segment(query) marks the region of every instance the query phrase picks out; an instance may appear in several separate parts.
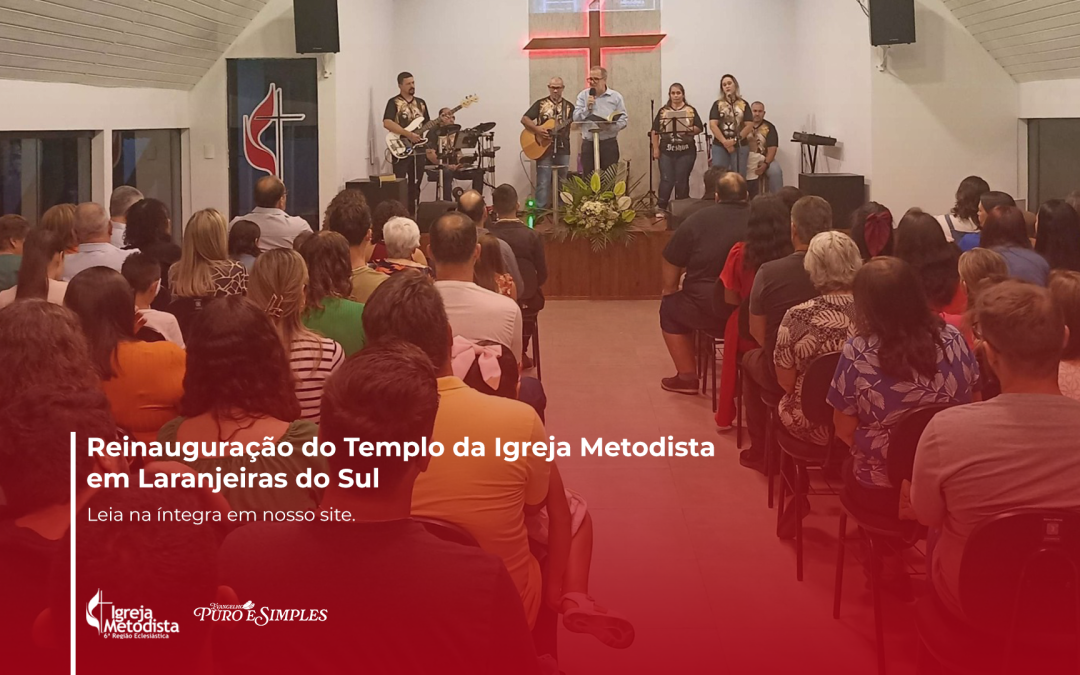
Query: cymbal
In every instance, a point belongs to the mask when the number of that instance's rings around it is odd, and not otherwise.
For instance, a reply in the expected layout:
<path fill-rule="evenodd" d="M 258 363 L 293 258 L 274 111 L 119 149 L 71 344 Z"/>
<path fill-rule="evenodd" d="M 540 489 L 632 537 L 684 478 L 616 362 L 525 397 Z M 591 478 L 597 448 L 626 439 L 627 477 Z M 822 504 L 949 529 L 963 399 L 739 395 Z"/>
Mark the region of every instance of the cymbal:
<path fill-rule="evenodd" d="M 472 130 L 478 133 L 485 133 L 491 131 L 496 126 L 496 122 L 485 122 L 487 123 L 482 123 L 473 128 Z"/>
<path fill-rule="evenodd" d="M 462 126 L 455 124 L 438 127 L 437 135 L 442 136 L 451 135 L 460 131 Z"/>

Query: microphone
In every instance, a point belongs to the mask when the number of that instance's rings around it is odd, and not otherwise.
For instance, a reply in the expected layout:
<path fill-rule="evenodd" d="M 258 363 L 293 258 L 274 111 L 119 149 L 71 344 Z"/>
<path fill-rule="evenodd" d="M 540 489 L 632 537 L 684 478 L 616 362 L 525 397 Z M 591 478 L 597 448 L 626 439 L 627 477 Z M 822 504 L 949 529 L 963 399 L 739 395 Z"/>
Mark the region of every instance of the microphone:
<path fill-rule="evenodd" d="M 589 95 L 595 97 L 596 93 L 596 89 L 597 88 L 593 87 L 589 89 Z"/>

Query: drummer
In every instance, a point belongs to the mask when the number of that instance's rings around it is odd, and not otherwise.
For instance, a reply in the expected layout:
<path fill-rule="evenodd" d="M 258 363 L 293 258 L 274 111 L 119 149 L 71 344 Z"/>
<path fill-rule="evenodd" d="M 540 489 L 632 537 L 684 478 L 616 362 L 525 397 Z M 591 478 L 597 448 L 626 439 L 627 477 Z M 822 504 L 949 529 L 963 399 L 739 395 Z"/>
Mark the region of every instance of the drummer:
<path fill-rule="evenodd" d="M 456 146 L 461 127 L 456 124 L 455 116 L 450 108 L 442 108 L 439 113 L 438 125 L 427 134 L 426 154 L 429 165 L 428 169 L 441 171 L 442 197 L 443 201 L 452 201 L 453 180 L 464 180 L 471 181 L 473 190 L 483 194 L 484 186 L 484 172 L 474 166 L 468 166 L 462 162 L 461 152 Z"/>

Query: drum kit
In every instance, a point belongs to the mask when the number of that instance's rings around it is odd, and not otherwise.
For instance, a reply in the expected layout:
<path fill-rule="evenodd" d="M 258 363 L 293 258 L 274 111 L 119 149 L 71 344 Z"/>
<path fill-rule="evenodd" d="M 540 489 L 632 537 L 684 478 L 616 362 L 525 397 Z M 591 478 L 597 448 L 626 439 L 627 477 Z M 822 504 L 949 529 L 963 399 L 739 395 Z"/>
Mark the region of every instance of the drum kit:
<path fill-rule="evenodd" d="M 494 188 L 493 183 L 487 179 L 486 174 L 493 174 L 495 170 L 495 158 L 500 146 L 494 145 L 494 134 L 495 122 L 486 122 L 464 130 L 459 124 L 439 126 L 436 133 L 439 138 L 436 150 L 438 161 L 443 164 L 456 164 L 460 166 L 459 172 L 481 172 L 485 174 L 485 185 Z M 455 199 L 461 195 L 464 190 L 456 186 L 452 193 Z M 453 143 L 445 143 L 441 140 L 446 137 L 454 138 Z M 441 172 L 434 172 L 438 174 L 438 181 L 442 179 Z"/>

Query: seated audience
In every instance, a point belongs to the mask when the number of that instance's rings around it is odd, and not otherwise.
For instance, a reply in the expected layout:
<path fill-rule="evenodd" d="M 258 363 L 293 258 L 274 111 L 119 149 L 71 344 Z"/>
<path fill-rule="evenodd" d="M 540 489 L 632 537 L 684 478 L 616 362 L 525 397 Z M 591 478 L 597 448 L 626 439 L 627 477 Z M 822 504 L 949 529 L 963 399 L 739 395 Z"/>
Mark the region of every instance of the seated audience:
<path fill-rule="evenodd" d="M 384 200 L 375 206 L 371 213 L 372 221 L 372 241 L 374 248 L 371 257 L 372 262 L 384 259 L 387 253 L 383 237 L 383 227 L 391 218 L 398 217 L 410 218 L 411 216 L 406 206 L 397 200 Z M 426 265 L 427 261 L 422 251 L 418 248 L 414 253 L 412 259 L 416 262 Z"/>
<path fill-rule="evenodd" d="M 749 300 L 749 332 L 761 348 L 749 351 L 743 358 L 743 398 L 751 447 L 740 454 L 740 462 L 743 466 L 764 472 L 765 433 L 767 409 L 764 395 L 778 399 L 785 393 L 777 381 L 773 355 L 780 324 L 788 310 L 815 297 L 818 293 L 805 267 L 806 252 L 812 239 L 817 235 L 831 230 L 833 218 L 831 206 L 822 197 L 808 196 L 797 201 L 791 212 L 791 238 L 795 253 L 761 265 L 755 277 Z"/>
<path fill-rule="evenodd" d="M 508 244 L 513 251 L 522 275 L 523 287 L 517 289 L 517 300 L 526 314 L 534 314 L 543 309 L 545 303 L 542 288 L 548 277 L 548 272 L 543 239 L 540 234 L 528 226 L 518 218 L 519 206 L 518 194 L 512 185 L 504 184 L 497 187 L 493 192 L 493 204 L 498 220 L 490 225 L 490 232 Z M 528 349 L 527 336 L 525 348 Z"/>
<path fill-rule="evenodd" d="M 205 209 L 192 215 L 184 230 L 181 259 L 169 269 L 168 278 L 173 300 L 169 308 L 170 313 L 176 315 L 181 329 L 186 332 L 191 320 L 210 300 L 231 295 L 244 295 L 247 291 L 248 275 L 243 265 L 230 259 L 228 253 L 226 221 L 223 216 L 215 209 Z"/>
<path fill-rule="evenodd" d="M 187 367 L 179 417 L 163 425 L 157 439 L 164 442 L 194 442 L 229 441 L 261 444 L 269 438 L 276 444 L 289 443 L 295 451 L 288 457 L 261 457 L 254 463 L 247 457 L 201 457 L 187 464 L 197 472 L 240 472 L 240 468 L 261 473 L 285 473 L 288 478 L 285 487 L 260 488 L 223 487 L 222 494 L 234 510 L 271 510 L 313 510 L 319 502 L 321 489 L 297 487 L 295 477 L 309 469 L 326 472 L 325 458 L 308 458 L 300 452 L 302 445 L 317 435 L 316 423 L 301 418 L 301 411 L 287 354 L 271 321 L 249 300 L 234 295 L 210 304 L 196 317 L 187 336 Z"/>
<path fill-rule="evenodd" d="M 425 264 L 415 262 L 413 258 L 420 245 L 420 233 L 417 224 L 408 217 L 394 217 L 385 223 L 383 233 L 385 246 L 387 253 L 385 257 L 370 264 L 375 270 L 388 275 L 408 269 L 418 270 L 428 275 L 433 276 L 431 269 Z"/>
<path fill-rule="evenodd" d="M 261 252 L 259 245 L 261 230 L 257 224 L 249 220 L 240 220 L 233 223 L 228 232 L 228 251 L 231 259 L 243 265 L 246 270 L 250 275 L 255 260 Z"/>
<path fill-rule="evenodd" d="M 784 257 L 792 253 L 790 212 L 777 195 L 762 195 L 751 201 L 745 242 L 739 241 L 731 248 L 719 279 L 724 287 L 724 301 L 733 308 L 724 329 L 724 354 L 715 420 L 718 430 L 729 430 L 735 419 L 736 408 L 735 404 L 737 368 L 741 355 L 759 346 L 750 337 L 742 335 L 748 318 L 746 306 L 757 270 L 761 265 Z"/>
<path fill-rule="evenodd" d="M 69 388 L 77 390 L 100 389 L 100 379 L 91 361 L 88 344 L 77 316 L 64 306 L 30 298 L 30 300 L 17 302 L 0 310 L 0 354 L 4 354 L 4 367 L 0 369 L 0 391 L 6 396 L 16 396 L 31 386 L 46 386 L 56 390 Z"/>
<path fill-rule="evenodd" d="M 352 289 L 348 241 L 341 235 L 332 231 L 325 230 L 307 239 L 300 251 L 308 270 L 305 305 L 302 320 L 305 327 L 340 344 L 346 357 L 357 352 L 366 344 L 362 321 L 363 305 L 349 299 Z"/>
<path fill-rule="evenodd" d="M 783 202 L 790 213 L 794 206 L 804 195 L 800 189 L 794 186 L 788 185 L 782 187 L 776 194 Z"/>
<path fill-rule="evenodd" d="M 242 604 L 230 588 L 219 586 L 216 559 L 217 541 L 212 527 L 181 520 L 156 520 L 152 523 L 128 520 L 92 520 L 81 514 L 75 546 L 75 593 L 78 617 L 75 622 L 76 670 L 81 673 L 101 672 L 103 663 L 111 675 L 139 675 L 150 670 L 159 675 L 188 675 L 214 672 L 210 633 L 219 628 L 213 621 L 197 619 L 192 608 L 209 607 L 214 603 Z M 99 491 L 90 499 L 85 508 L 94 512 L 181 512 L 206 510 L 198 490 L 177 488 L 142 489 L 133 486 Z M 168 634 L 168 639 L 106 639 L 83 616 L 109 620 L 114 608 L 137 609 L 151 609 L 154 620 L 177 623 L 177 630 Z M 70 606 L 53 603 L 49 622 L 57 622 L 56 630 L 66 639 L 70 634 Z M 96 608 L 88 601 L 97 598 Z"/>
<path fill-rule="evenodd" d="M 795 438 L 821 446 L 829 444 L 832 430 L 807 420 L 802 409 L 802 389 L 804 376 L 811 363 L 818 357 L 841 350 L 848 339 L 855 335 L 855 309 L 852 291 L 855 277 L 863 263 L 861 253 L 853 240 L 840 231 L 818 233 L 811 241 L 804 260 L 804 266 L 819 295 L 787 311 L 779 327 L 773 355 L 778 383 L 785 392 L 778 409 L 778 416 L 786 431 Z"/>
<path fill-rule="evenodd" d="M 301 233 L 312 229 L 305 219 L 295 216 L 291 216 L 286 212 L 287 200 L 287 191 L 283 182 L 275 176 L 264 176 L 255 183 L 254 198 L 255 207 L 251 213 L 233 219 L 229 227 L 241 220 L 248 220 L 259 226 L 260 232 L 258 243 L 259 249 L 264 252 L 277 248 L 292 248 L 293 240 Z"/>
<path fill-rule="evenodd" d="M 1072 206 L 1063 200 L 1053 199 L 1044 203 L 1037 213 L 1035 226 L 1036 232 L 1034 251 L 1044 257 L 1052 270 L 1068 270 L 1080 272 L 1080 217 Z"/>
<path fill-rule="evenodd" d="M 510 274 L 506 271 L 502 257 L 499 239 L 491 234 L 485 234 L 478 237 L 480 252 L 474 271 L 474 283 L 490 291 L 498 293 L 517 301 L 517 291 Z"/>
<path fill-rule="evenodd" d="M 65 252 L 69 254 L 78 251 L 78 240 L 74 228 L 76 205 L 64 203 L 55 205 L 44 212 L 38 224 L 38 228 L 47 230 L 56 234 L 65 245 Z"/>
<path fill-rule="evenodd" d="M 960 285 L 960 277 L 957 269 L 960 252 L 956 245 L 948 241 L 938 225 L 937 220 L 916 207 L 907 212 L 901 220 L 896 233 L 895 255 L 909 264 L 919 280 L 932 311 L 940 313 L 947 322 L 959 328 L 961 323 L 961 316 L 967 307 L 967 300 Z"/>
<path fill-rule="evenodd" d="M 305 242 L 313 236 L 314 236 L 314 232 L 311 230 L 305 230 L 296 236 L 296 237 L 293 241 L 292 249 L 299 252 Z"/>
<path fill-rule="evenodd" d="M 328 206 L 325 213 L 323 229 L 328 229 L 343 235 L 349 244 L 350 256 L 352 295 L 350 299 L 359 303 L 365 303 L 373 290 L 387 279 L 387 275 L 378 272 L 369 266 L 373 247 L 371 241 L 371 217 L 365 198 L 360 191 L 347 189 L 338 193 Z"/>
<path fill-rule="evenodd" d="M 532 454 L 511 463 L 489 451 L 483 456 L 463 461 L 449 452 L 430 461 L 427 471 L 418 477 L 412 499 L 412 515 L 447 520 L 469 530 L 484 550 L 501 556 L 522 599 L 530 627 L 535 620 L 541 601 L 541 579 L 539 563 L 530 552 L 524 514 L 538 510 L 549 495 L 549 473 L 554 463 Z M 450 448 L 466 436 L 493 449 L 497 437 L 504 443 L 547 440 L 545 427 L 533 409 L 519 402 L 480 394 L 452 375 L 448 318 L 439 294 L 419 273 L 395 275 L 375 292 L 365 307 L 365 330 L 372 344 L 389 341 L 410 343 L 423 349 L 437 369 L 439 396 L 438 412 L 430 439 Z M 475 233 L 475 227 L 460 214 L 448 213 L 438 220 L 432 232 L 451 226 L 443 219 L 453 219 L 453 225 Z M 567 525 L 565 542 L 550 544 L 550 550 L 566 552 L 570 533 Z M 441 274 L 443 268 L 438 247 L 433 243 L 433 252 Z M 552 535 L 564 533 L 553 527 Z"/>
<path fill-rule="evenodd" d="M 1023 214 L 1019 209 L 1013 206 L 1000 206 L 992 209 L 987 215 L 981 235 L 980 247 L 995 250 L 1005 258 L 1011 276 L 1042 286 L 1046 286 L 1050 269 L 1049 264 L 1045 258 L 1033 250 L 1027 234 L 1027 229 Z"/>
<path fill-rule="evenodd" d="M 79 243 L 77 251 L 66 256 L 63 279 L 68 282 L 77 274 L 86 269 L 99 266 L 106 267 L 118 272 L 127 256 L 135 252 L 135 249 L 122 250 L 111 243 L 111 224 L 108 216 L 100 205 L 90 202 L 79 204 L 75 211 L 74 230 Z"/>
<path fill-rule="evenodd" d="M 135 292 L 120 273 L 105 267 L 93 267 L 78 274 L 69 284 L 63 304 L 78 315 L 89 346 L 91 358 L 118 425 L 139 441 L 153 441 L 164 423 L 176 416 L 183 391 L 185 368 L 185 351 L 168 341 L 144 342 L 136 338 Z"/>
<path fill-rule="evenodd" d="M 936 218 L 948 241 L 960 244 L 964 236 L 970 234 L 978 235 L 981 224 L 979 209 L 981 196 L 990 192 L 989 184 L 979 176 L 969 176 L 962 181 L 957 189 L 955 197 L 955 204 L 950 212 Z"/>
<path fill-rule="evenodd" d="M 151 303 L 158 294 L 161 286 L 161 267 L 157 260 L 145 253 L 139 252 L 128 257 L 123 264 L 121 272 L 135 293 L 135 304 L 138 316 L 144 322 L 146 327 L 163 338 L 183 348 L 185 343 L 176 317 L 169 313 L 153 309 Z"/>
<path fill-rule="evenodd" d="M 979 230 L 983 229 L 988 213 L 998 206 L 1016 206 L 1014 199 L 1006 193 L 998 191 L 990 191 L 980 195 L 977 214 Z M 985 248 L 981 243 L 981 232 L 974 232 L 962 235 L 958 243 L 961 251 L 965 252 L 973 248 L 981 246 Z"/>
<path fill-rule="evenodd" d="M 0 574 L 4 611 L 0 613 L 0 629 L 5 647 L 2 659 L 7 673 L 41 673 L 50 662 L 33 645 L 32 631 L 36 617 L 49 606 L 49 575 L 54 555 L 69 555 L 64 536 L 70 525 L 71 464 L 74 458 L 76 472 L 75 483 L 80 499 L 87 498 L 86 479 L 93 463 L 86 449 L 86 437 L 115 439 L 116 431 L 105 396 L 96 385 L 79 390 L 50 383 L 14 393 L 5 391 L 6 405 L 0 408 L 0 489 L 5 497 L 6 507 L 0 518 Z M 72 433 L 79 436 L 78 451 L 72 445 Z"/>
<path fill-rule="evenodd" d="M 109 204 L 109 215 L 112 227 L 111 242 L 114 246 L 121 249 L 128 248 L 138 248 L 126 237 L 127 219 L 127 213 L 134 204 L 144 199 L 144 195 L 136 188 L 126 185 L 121 185 L 113 190 Z"/>
<path fill-rule="evenodd" d="M 366 671 L 404 673 L 538 673 L 538 666 L 522 605 L 512 580 L 501 560 L 482 549 L 439 540 L 410 516 L 415 480 L 429 471 L 439 471 L 439 459 L 421 458 L 404 461 L 399 457 L 348 457 L 346 438 L 393 443 L 419 442 L 432 437 L 439 405 L 439 380 L 429 358 L 416 345 L 388 340 L 361 351 L 327 381 L 319 442 L 331 442 L 340 450 L 328 460 L 332 477 L 347 469 L 362 479 L 378 470 L 378 490 L 339 489 L 336 480 L 327 488 L 320 508 L 351 513 L 351 522 L 319 523 L 264 523 L 240 528 L 226 539 L 219 554 L 222 579 L 242 597 L 257 598 L 269 606 L 287 606 L 295 597 L 315 598 L 332 619 L 324 623 L 273 623 L 261 628 L 246 622 L 224 648 L 227 663 L 239 670 L 344 672 L 354 670 L 360 657 Z M 295 575 L 283 583 L 277 569 L 301 570 L 317 565 L 319 573 Z M 424 635 L 423 648 L 417 648 L 416 635 Z"/>
<path fill-rule="evenodd" d="M 709 166 L 703 174 L 703 196 L 699 199 L 678 200 L 678 207 L 676 213 L 665 213 L 661 211 L 656 212 L 658 217 L 667 217 L 667 227 L 672 230 L 678 229 L 687 219 L 699 211 L 716 205 L 716 193 L 717 185 L 722 175 L 728 173 L 726 169 Z"/>
<path fill-rule="evenodd" d="M 844 345 L 827 401 L 834 407 L 835 436 L 850 447 L 852 462 L 844 472 L 844 491 L 855 508 L 886 518 L 898 518 L 900 486 L 891 484 L 887 465 L 890 437 L 901 412 L 929 404 L 961 404 L 971 402 L 980 382 L 977 361 L 958 330 L 942 321 L 931 309 L 913 268 L 900 258 L 882 258 L 867 262 L 856 276 L 854 286 L 857 334 Z M 910 581 L 897 551 L 885 544 L 880 579 L 902 597 L 910 596 Z"/>
<path fill-rule="evenodd" d="M 1068 330 L 1068 339 L 1061 357 L 1058 374 L 1058 381 L 1062 394 L 1080 402 L 1080 272 L 1055 270 L 1050 276 L 1049 289 L 1055 304 L 1063 315 L 1065 324 Z"/>
<path fill-rule="evenodd" d="M 694 340 L 694 331 L 705 330 L 719 338 L 730 313 L 718 314 L 713 302 L 715 285 L 733 246 L 746 237 L 749 213 L 746 181 L 735 172 L 728 172 L 720 178 L 717 189 L 717 204 L 696 213 L 675 231 L 664 250 L 661 265 L 663 287 L 659 315 L 663 338 L 676 369 L 676 375 L 661 380 L 661 388 L 677 393 L 696 394 L 698 389 L 697 357 Z"/>
<path fill-rule="evenodd" d="M 864 262 L 878 256 L 893 256 L 894 237 L 893 216 L 887 208 L 876 202 L 869 202 L 852 213 L 850 228 L 850 236 L 858 246 Z"/>
<path fill-rule="evenodd" d="M 30 231 L 22 247 L 21 262 L 16 281 L 16 285 L 0 292 L 0 307 L 7 306 L 16 300 L 33 299 L 42 299 L 57 304 L 62 304 L 68 284 L 60 279 L 63 275 L 66 246 L 58 235 L 49 230 L 39 227 Z"/>
<path fill-rule="evenodd" d="M 290 249 L 273 249 L 262 254 L 257 260 L 250 279 L 249 298 L 272 319 L 282 344 L 287 351 L 295 382 L 295 391 L 301 407 L 301 418 L 319 423 L 320 403 L 325 381 L 344 361 L 344 352 L 340 344 L 329 338 L 320 336 L 304 326 L 302 319 L 305 303 L 305 289 L 308 283 L 307 266 L 299 253 Z"/>
<path fill-rule="evenodd" d="M 126 248 L 137 249 L 158 262 L 161 270 L 161 293 L 154 302 L 156 308 L 161 309 L 166 308 L 171 300 L 171 292 L 168 285 L 169 268 L 180 259 L 182 254 L 181 247 L 172 241 L 172 223 L 167 206 L 157 199 L 147 198 L 135 203 L 127 210 L 125 235 L 127 244 Z"/>
<path fill-rule="evenodd" d="M 992 400 L 955 407 L 938 413 L 929 423 L 921 437 L 915 457 L 910 501 L 921 523 L 940 531 L 928 573 L 935 595 L 956 617 L 964 617 L 959 585 L 960 567 L 968 539 L 976 527 L 996 515 L 1021 509 L 1080 509 L 1080 456 L 1076 451 L 1076 440 L 1080 435 L 1080 403 L 1061 395 L 1057 377 L 1066 333 L 1062 316 L 1046 289 L 1009 279 L 982 292 L 975 307 L 976 322 L 991 367 L 1001 381 L 1002 394 Z"/>
<path fill-rule="evenodd" d="M 29 224 L 22 216 L 15 214 L 0 216 L 0 292 L 13 287 L 17 283 L 18 271 L 22 259 L 23 245 L 29 231 Z"/>
<path fill-rule="evenodd" d="M 523 353 L 521 310 L 516 303 L 506 297 L 478 286 L 474 281 L 474 268 L 480 251 L 477 242 L 478 230 L 464 213 L 448 212 L 434 222 L 430 232 L 430 248 L 438 270 L 438 278 L 434 283 L 442 298 L 454 334 L 475 341 L 489 340 L 509 347 L 516 357 Z"/>
<path fill-rule="evenodd" d="M 970 315 L 979 293 L 991 284 L 1002 280 L 1008 276 L 1008 269 L 1004 258 L 998 252 L 977 247 L 961 254 L 958 263 L 958 271 L 960 275 L 962 288 L 967 298 L 966 310 L 959 326 L 969 346 L 974 348 L 975 341 L 971 328 Z M 984 386 L 989 379 L 989 373 L 984 379 Z M 985 400 L 987 391 L 985 386 L 983 390 Z"/>
<path fill-rule="evenodd" d="M 458 211 L 468 216 L 476 226 L 478 236 L 492 233 L 486 228 L 490 222 L 489 213 L 483 196 L 475 190 L 470 190 L 462 194 L 458 200 Z M 505 266 L 511 275 L 517 289 L 522 289 L 524 285 L 517 259 L 511 246 L 505 241 L 501 239 L 499 241 Z"/>
<path fill-rule="evenodd" d="M 1065 201 L 1071 206 L 1072 206 L 1077 213 L 1080 214 L 1080 190 L 1075 190 L 1066 195 Z"/>

